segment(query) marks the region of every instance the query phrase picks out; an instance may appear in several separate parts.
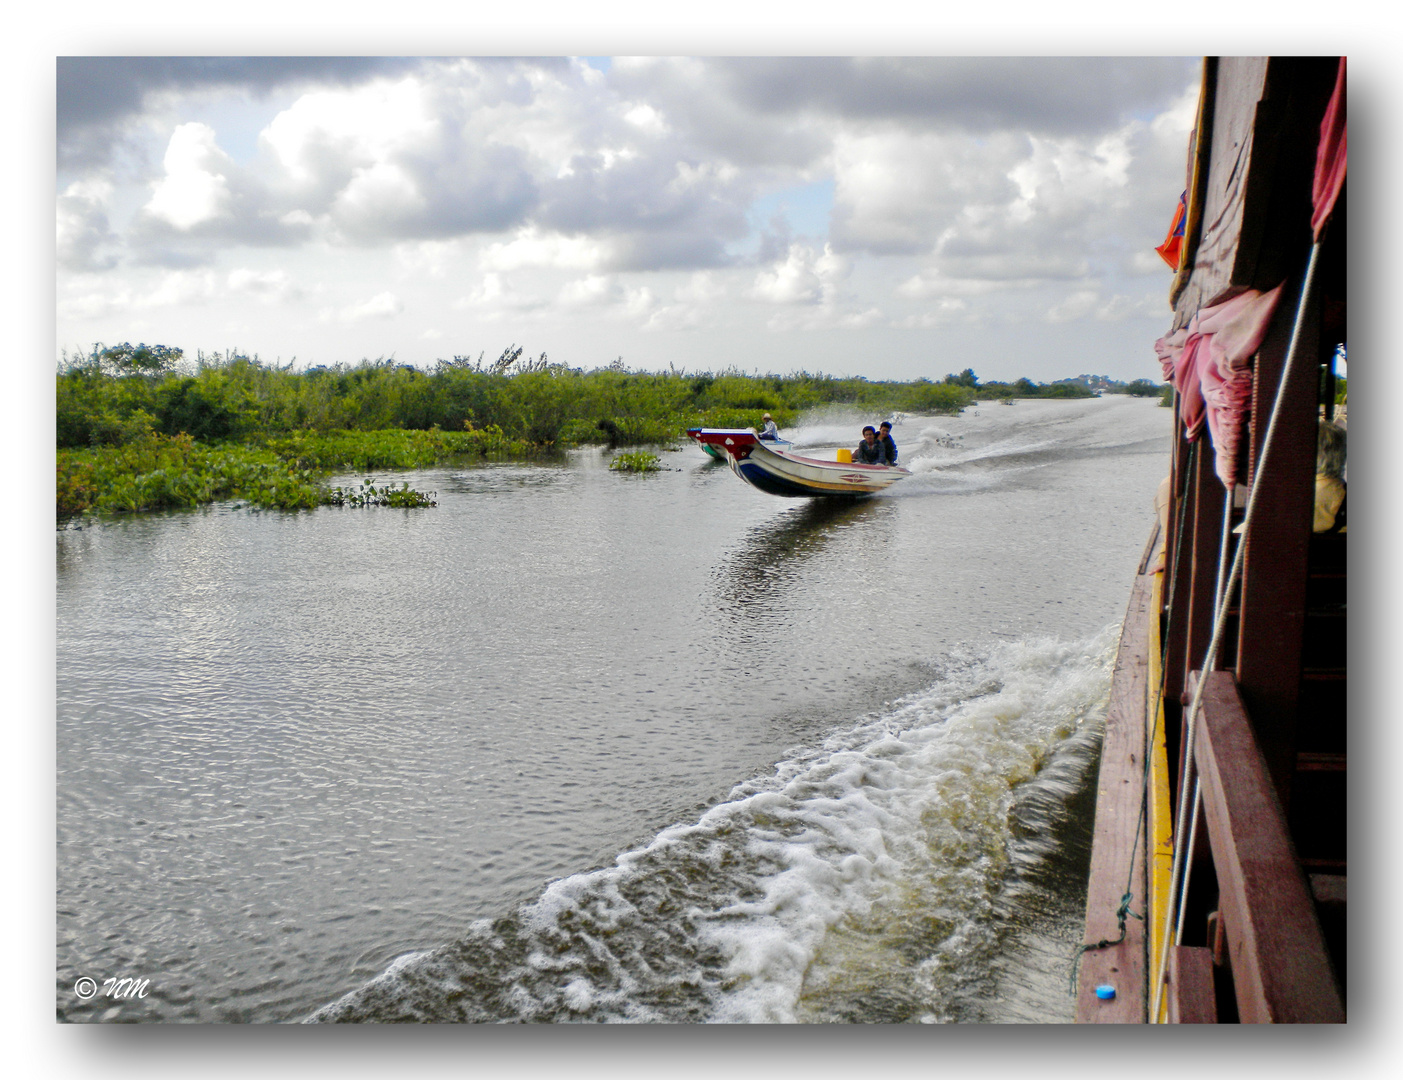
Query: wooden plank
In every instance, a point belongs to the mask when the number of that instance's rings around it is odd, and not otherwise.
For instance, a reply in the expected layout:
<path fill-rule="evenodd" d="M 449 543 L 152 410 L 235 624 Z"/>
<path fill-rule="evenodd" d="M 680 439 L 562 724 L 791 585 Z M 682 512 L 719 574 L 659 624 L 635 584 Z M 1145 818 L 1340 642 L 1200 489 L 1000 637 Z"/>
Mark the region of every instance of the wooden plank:
<path fill-rule="evenodd" d="M 1147 651 L 1151 580 L 1146 574 L 1136 576 L 1122 630 L 1107 711 L 1099 771 L 1091 866 L 1089 875 L 1084 943 L 1092 944 L 1118 939 L 1122 932 L 1116 915 L 1128 886 L 1132 896 L 1131 910 L 1144 917 L 1146 888 L 1145 847 L 1142 823 L 1148 658 Z M 1079 1023 L 1144 1023 L 1146 1019 L 1146 938 L 1143 918 L 1126 917 L 1124 937 L 1119 944 L 1085 950 L 1078 966 L 1076 1018 Z M 1095 995 L 1099 985 L 1115 986 L 1116 998 L 1105 1002 Z"/>
<path fill-rule="evenodd" d="M 1157 963 L 1162 950 L 1165 914 L 1168 906 L 1173 863 L 1172 788 L 1169 772 L 1164 703 L 1160 691 L 1162 680 L 1160 617 L 1163 603 L 1164 573 L 1156 573 L 1152 579 L 1147 645 L 1148 659 L 1147 693 L 1151 728 L 1148 749 L 1150 757 L 1150 790 L 1147 802 L 1149 819 L 1147 827 L 1149 859 L 1148 868 L 1148 905 L 1149 955 L 1152 963 Z M 1160 1019 L 1164 1020 L 1168 1004 L 1162 1001 Z"/>
<path fill-rule="evenodd" d="M 1209 672 L 1195 738 L 1195 756 L 1203 786 L 1204 811 L 1220 892 L 1219 901 L 1225 927 L 1239 1013 L 1242 1022 L 1343 1023 L 1346 1017 L 1308 885 L 1294 853 L 1277 793 L 1230 672 Z"/>
<path fill-rule="evenodd" d="M 1290 803 L 1290 779 L 1294 762 L 1312 517 L 1318 420 L 1315 353 L 1317 322 L 1314 309 L 1306 311 L 1300 348 L 1304 351 L 1288 384 L 1280 387 L 1282 407 L 1265 476 L 1257 493 L 1251 526 L 1244 537 L 1239 643 L 1236 664 L 1237 683 L 1283 805 Z M 1291 335 L 1301 283 L 1299 276 L 1288 285 L 1258 356 L 1254 380 L 1250 442 L 1251 482 L 1255 485 L 1266 434 Z"/>
<path fill-rule="evenodd" d="M 1190 609 L 1185 673 L 1202 667 L 1212 636 L 1216 611 L 1216 593 L 1224 519 L 1225 491 L 1214 470 L 1215 455 L 1205 424 L 1193 477 L 1192 528 L 1190 575 L 1188 597 Z"/>
<path fill-rule="evenodd" d="M 1206 176 L 1202 182 L 1202 223 L 1193 253 L 1193 266 L 1185 285 L 1176 297 L 1175 329 L 1187 324 L 1198 309 L 1230 293 L 1233 282 L 1232 272 L 1237 260 L 1256 116 L 1255 106 L 1265 88 L 1268 60 L 1264 57 L 1217 57 L 1208 138 Z"/>
<path fill-rule="evenodd" d="M 1210 948 L 1175 946 L 1169 952 L 1166 997 L 1169 1023 L 1186 1024 L 1213 1024 L 1218 1022 L 1214 988 L 1212 954 Z"/>

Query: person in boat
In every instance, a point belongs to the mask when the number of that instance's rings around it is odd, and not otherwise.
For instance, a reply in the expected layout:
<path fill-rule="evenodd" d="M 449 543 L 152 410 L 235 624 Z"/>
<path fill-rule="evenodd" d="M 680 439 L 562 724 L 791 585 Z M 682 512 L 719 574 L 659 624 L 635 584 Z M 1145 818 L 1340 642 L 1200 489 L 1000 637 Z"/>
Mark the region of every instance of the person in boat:
<path fill-rule="evenodd" d="M 1346 533 L 1346 430 L 1333 422 L 1321 420 L 1319 427 L 1317 450 L 1317 465 L 1313 527 L 1315 533 Z"/>
<path fill-rule="evenodd" d="M 779 441 L 779 435 L 776 423 L 767 411 L 763 417 L 763 426 L 758 436 L 761 440 L 772 441 Z"/>
<path fill-rule="evenodd" d="M 894 466 L 897 464 L 897 448 L 891 435 L 892 425 L 890 421 L 884 421 L 879 425 L 878 440 L 885 448 L 887 456 L 886 464 Z"/>
<path fill-rule="evenodd" d="M 863 428 L 863 440 L 852 453 L 852 459 L 854 463 L 888 465 L 886 446 L 877 437 L 877 432 L 875 428 L 869 425 Z"/>

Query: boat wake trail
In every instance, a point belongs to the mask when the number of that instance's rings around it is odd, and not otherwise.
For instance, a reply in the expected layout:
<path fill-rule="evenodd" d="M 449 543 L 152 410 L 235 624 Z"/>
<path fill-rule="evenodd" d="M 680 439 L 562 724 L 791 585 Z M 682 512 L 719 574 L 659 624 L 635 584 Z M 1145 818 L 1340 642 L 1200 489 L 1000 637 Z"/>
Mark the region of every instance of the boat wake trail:
<path fill-rule="evenodd" d="M 744 782 L 693 822 L 669 827 L 610 866 L 552 882 L 535 898 L 498 919 L 477 922 L 458 942 L 401 958 L 377 978 L 312 1015 L 310 1021 L 782 1022 L 863 1019 L 944 1021 L 971 1017 L 968 1001 L 989 978 L 990 960 L 1010 928 L 1002 923 L 1006 894 L 1034 880 L 1059 816 L 1082 785 L 1096 755 L 1116 637 L 1110 627 L 1093 639 L 1071 643 L 1038 640 L 967 648 L 942 658 L 935 683 L 813 746 L 791 750 L 769 775 Z"/>

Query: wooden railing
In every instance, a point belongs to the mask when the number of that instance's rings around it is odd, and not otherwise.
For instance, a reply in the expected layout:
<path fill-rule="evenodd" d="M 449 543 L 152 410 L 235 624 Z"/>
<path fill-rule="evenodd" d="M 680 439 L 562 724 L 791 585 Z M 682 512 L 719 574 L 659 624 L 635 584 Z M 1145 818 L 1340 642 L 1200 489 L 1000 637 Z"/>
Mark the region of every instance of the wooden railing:
<path fill-rule="evenodd" d="M 1307 881 L 1295 854 L 1276 790 L 1231 672 L 1218 670 L 1208 674 L 1198 720 L 1194 755 L 1202 786 L 1204 816 L 1218 882 L 1220 910 L 1239 1017 L 1242 1022 L 1343 1023 L 1345 1012 Z"/>

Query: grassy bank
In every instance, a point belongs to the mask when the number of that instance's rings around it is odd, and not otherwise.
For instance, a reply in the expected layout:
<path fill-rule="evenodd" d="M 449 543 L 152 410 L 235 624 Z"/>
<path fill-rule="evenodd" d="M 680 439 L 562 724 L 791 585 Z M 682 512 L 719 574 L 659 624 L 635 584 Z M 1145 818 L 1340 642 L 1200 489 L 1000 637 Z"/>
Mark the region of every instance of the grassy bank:
<path fill-rule="evenodd" d="M 416 468 L 465 459 L 518 459 L 555 454 L 568 447 L 593 444 L 619 449 L 679 440 L 688 427 L 755 427 L 766 410 L 785 428 L 813 409 L 844 407 L 869 414 L 956 414 L 978 396 L 1090 396 L 1091 390 L 1074 380 L 1044 385 L 1030 382 L 980 384 L 971 369 L 940 381 L 873 381 L 800 371 L 785 375 L 744 373 L 735 369 L 702 373 L 572 369 L 510 347 L 493 362 L 458 356 L 427 371 L 385 360 L 295 370 L 232 352 L 188 359 L 176 348 L 124 344 L 65 359 L 56 377 L 57 514 L 99 513 L 195 506 L 221 499 L 242 499 L 254 505 L 292 509 L 334 502 L 323 480 L 330 473 Z"/>
<path fill-rule="evenodd" d="M 395 430 L 456 432 L 498 430 L 505 442 L 543 449 L 588 443 L 641 445 L 677 437 L 689 426 L 754 425 L 767 410 L 783 425 L 793 423 L 804 410 L 846 404 L 870 412 L 954 413 L 974 398 L 969 388 L 927 381 L 879 382 L 802 372 L 785 375 L 748 375 L 734 371 L 701 374 L 632 372 L 620 368 L 586 371 L 549 363 L 545 356 L 523 361 L 520 348 L 508 349 L 491 364 L 462 358 L 441 362 L 430 372 L 381 360 L 296 371 L 232 353 L 188 361 L 173 349 L 152 355 L 154 348 L 121 346 L 68 361 L 57 377 L 57 442 L 63 448 L 124 444 L 151 432 L 169 436 L 185 433 L 204 443 L 255 438 L 269 445 L 282 436 Z M 143 367 L 132 356 L 147 356 Z"/>
<path fill-rule="evenodd" d="M 297 371 L 234 353 L 197 357 L 193 363 L 173 348 L 123 345 L 67 360 L 56 377 L 57 515 L 189 507 L 223 499 L 239 499 L 260 506 L 290 509 L 340 502 L 323 480 L 328 473 L 417 468 L 458 460 L 518 459 L 552 455 L 572 446 L 595 444 L 617 449 L 679 440 L 688 426 L 752 426 L 769 410 L 782 426 L 793 424 L 804 410 L 827 405 L 849 405 L 871 411 L 956 412 L 973 398 L 966 388 L 933 383 L 878 383 L 800 372 L 789 376 L 570 369 L 511 347 L 491 363 L 459 357 L 425 371 L 383 360 Z"/>

